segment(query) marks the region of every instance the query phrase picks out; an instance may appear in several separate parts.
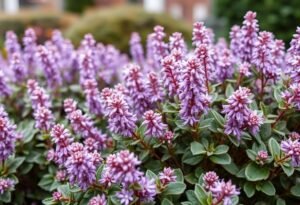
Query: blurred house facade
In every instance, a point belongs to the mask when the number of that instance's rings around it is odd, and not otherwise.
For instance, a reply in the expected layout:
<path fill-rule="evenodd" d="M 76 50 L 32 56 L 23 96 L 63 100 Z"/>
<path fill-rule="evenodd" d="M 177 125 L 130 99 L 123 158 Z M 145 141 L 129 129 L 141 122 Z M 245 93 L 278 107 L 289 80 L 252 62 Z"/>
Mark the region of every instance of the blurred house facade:
<path fill-rule="evenodd" d="M 211 10 L 211 4 L 212 0 L 94 0 L 95 6 L 100 7 L 116 6 L 128 4 L 139 4 L 143 6 L 146 11 L 156 13 L 161 13 L 165 12 L 177 19 L 183 19 L 190 23 L 197 21 L 202 21 L 206 19 L 209 15 Z M 15 13 L 22 9 L 33 9 L 56 10 L 63 10 L 64 0 L 0 0 L 0 11 L 7 13 Z M 77 0 L 74 0 L 75 5 Z"/>
<path fill-rule="evenodd" d="M 63 10 L 63 0 L 0 0 L 0 11 L 5 13 L 12 14 L 16 13 L 23 9 L 35 9 L 51 10 L 55 10 L 55 11 L 59 10 Z M 77 0 L 73 1 L 76 2 L 76 1 Z"/>
<path fill-rule="evenodd" d="M 156 1 L 150 0 L 144 0 L 140 2 L 142 2 L 146 11 L 159 13 L 163 12 L 167 12 L 168 13 L 172 16 L 177 19 L 183 19 L 190 23 L 192 23 L 195 21 L 203 21 L 209 16 L 211 8 L 211 0 L 154 0 Z"/>

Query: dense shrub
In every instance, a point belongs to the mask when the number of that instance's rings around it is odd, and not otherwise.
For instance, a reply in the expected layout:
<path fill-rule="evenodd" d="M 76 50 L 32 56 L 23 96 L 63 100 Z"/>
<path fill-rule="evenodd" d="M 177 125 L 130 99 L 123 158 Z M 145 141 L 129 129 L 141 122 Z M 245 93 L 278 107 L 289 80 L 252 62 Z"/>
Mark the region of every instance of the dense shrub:
<path fill-rule="evenodd" d="M 259 30 L 255 12 L 248 11 L 242 24 L 233 28 L 229 46 L 223 38 L 215 42 L 213 32 L 200 22 L 194 23 L 191 51 L 187 47 L 181 33 L 166 34 L 162 26 L 156 26 L 148 36 L 146 50 L 142 45 L 139 33 L 132 33 L 130 40 L 130 58 L 112 46 L 96 42 L 91 34 L 86 34 L 77 49 L 57 29 L 44 45 L 37 45 L 34 30 L 27 28 L 21 46 L 14 32 L 6 32 L 5 48 L 7 55 L 0 62 L 0 170 L 0 202 L 11 204 L 40 204 L 53 205 L 57 204 L 92 205 L 136 205 L 140 204 L 187 205 L 286 204 L 299 204 L 300 138 L 299 130 L 300 88 L 299 66 L 300 58 L 300 28 L 297 29 L 288 49 L 284 49 L 283 42 L 268 32 Z"/>
<path fill-rule="evenodd" d="M 128 44 L 130 37 L 131 32 L 139 31 L 144 43 L 147 35 L 155 25 L 160 25 L 164 26 L 167 32 L 170 33 L 177 31 L 182 32 L 187 39 L 190 39 L 190 28 L 184 23 L 178 20 L 175 20 L 168 16 L 160 14 L 154 14 L 146 13 L 142 8 L 136 7 L 112 7 L 114 8 L 102 9 L 94 12 L 88 13 L 81 19 L 71 26 L 66 32 L 66 36 L 71 39 L 74 44 L 78 45 L 83 36 L 87 33 L 92 33 L 96 40 L 108 44 L 115 44 L 115 42 L 119 42 L 116 45 L 121 51 L 126 52 L 128 51 Z"/>
<path fill-rule="evenodd" d="M 0 14 L 0 45 L 3 45 L 4 38 L 6 31 L 11 30 L 15 32 L 19 37 L 23 34 L 26 28 L 31 27 L 35 28 L 39 38 L 38 41 L 42 42 L 50 37 L 52 30 L 56 28 L 59 29 L 64 29 L 74 22 L 76 18 L 75 16 L 69 14 L 55 13 L 48 13 L 50 12 L 45 13 L 33 11 L 23 12 L 15 15 L 10 15 Z"/>
<path fill-rule="evenodd" d="M 86 8 L 92 5 L 93 5 L 94 1 L 92 0 L 76 0 L 76 2 L 75 4 L 73 0 L 65 0 L 64 2 L 65 8 L 67 11 L 72 12 L 79 13 L 83 12 Z"/>
<path fill-rule="evenodd" d="M 278 38 L 283 39 L 287 44 L 294 32 L 294 28 L 299 25 L 298 24 L 300 17 L 300 1 L 296 0 L 281 0 L 277 1 L 263 0 L 258 1 L 246 0 L 233 1 L 231 0 L 217 0 L 213 2 L 216 15 L 218 17 L 218 21 L 222 21 L 226 24 L 224 29 L 223 25 L 220 29 L 220 33 L 225 34 L 229 32 L 231 26 L 240 22 L 240 20 L 246 11 L 249 9 L 253 10 L 259 13 L 258 19 L 261 23 L 260 24 L 261 30 L 271 30 Z"/>

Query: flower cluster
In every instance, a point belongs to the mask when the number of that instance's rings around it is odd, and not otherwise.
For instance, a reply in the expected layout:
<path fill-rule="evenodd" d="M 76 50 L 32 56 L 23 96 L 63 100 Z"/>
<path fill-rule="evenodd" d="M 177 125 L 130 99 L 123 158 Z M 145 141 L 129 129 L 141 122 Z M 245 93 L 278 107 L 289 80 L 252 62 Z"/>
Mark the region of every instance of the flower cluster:
<path fill-rule="evenodd" d="M 50 130 L 54 123 L 54 117 L 50 109 L 51 105 L 50 101 L 49 96 L 43 88 L 41 88 L 35 80 L 31 79 L 27 81 L 27 84 L 28 94 L 31 100 L 32 107 L 34 111 L 33 115 L 35 119 L 36 122 L 35 127 L 43 131 L 50 131 Z"/>
<path fill-rule="evenodd" d="M 100 182 L 109 186 L 111 186 L 111 183 L 117 183 L 122 184 L 123 187 L 122 190 L 116 193 L 116 197 L 120 200 L 121 204 L 126 205 L 130 204 L 134 199 L 135 196 L 139 198 L 142 202 L 152 202 L 156 193 L 156 187 L 155 183 L 153 179 L 149 179 L 145 177 L 143 172 L 140 171 L 138 167 L 141 163 L 133 153 L 131 153 L 127 150 L 123 150 L 115 154 L 109 155 L 106 161 L 106 166 Z M 139 188 L 135 191 L 133 184 L 138 184 Z"/>
<path fill-rule="evenodd" d="M 251 93 L 249 89 L 244 87 L 241 87 L 231 95 L 227 100 L 228 105 L 223 105 L 223 111 L 222 111 L 225 115 L 226 122 L 225 126 L 225 130 L 224 132 L 228 135 L 232 135 L 236 136 L 240 141 L 243 130 L 248 129 L 251 133 L 255 134 L 258 132 L 259 128 L 263 123 L 263 119 L 261 115 L 256 111 L 250 110 L 249 106 L 252 101 L 250 97 L 251 97 Z"/>
<path fill-rule="evenodd" d="M 0 148 L 1 146 L 0 153 L 0 159 L 1 161 L 5 160 L 11 155 L 12 155 L 15 149 L 15 145 L 16 141 L 18 138 L 18 134 L 16 131 L 16 125 L 15 125 L 9 120 L 8 115 L 4 109 L 4 108 L 1 104 L 0 109 Z"/>
<path fill-rule="evenodd" d="M 292 166 L 297 167 L 299 167 L 300 165 L 300 143 L 298 139 L 294 139 L 291 135 L 288 139 L 282 141 L 281 144 L 281 149 L 285 154 L 286 156 L 291 158 L 292 162 Z"/>
<path fill-rule="evenodd" d="M 101 150 L 105 148 L 106 147 L 106 143 L 107 135 L 102 133 L 101 130 L 97 129 L 94 125 L 94 124 L 88 115 L 83 113 L 80 109 L 77 109 L 76 104 L 77 106 L 77 102 L 71 99 L 66 99 L 64 102 L 64 109 L 71 124 L 72 128 L 75 133 L 81 135 L 84 139 L 85 137 L 85 144 L 92 150 Z"/>
<path fill-rule="evenodd" d="M 237 189 L 235 185 L 233 185 L 231 181 L 225 182 L 224 180 L 220 180 L 218 175 L 216 173 L 211 171 L 212 172 L 208 172 L 203 176 L 204 186 L 206 190 L 212 193 L 213 198 L 213 202 L 214 204 L 218 204 L 222 203 L 224 205 L 231 205 L 232 203 L 232 198 L 239 195 L 240 193 L 239 189 Z"/>
<path fill-rule="evenodd" d="M 10 190 L 14 188 L 15 182 L 12 180 L 8 178 L 0 178 L 0 195 L 1 195 L 6 191 Z"/>
<path fill-rule="evenodd" d="M 185 124 L 189 125 L 194 126 L 198 123 L 200 118 L 203 113 L 207 112 L 211 99 L 208 94 L 208 91 L 205 82 L 205 76 L 204 78 L 205 73 L 203 69 L 201 69 L 201 64 L 196 58 L 192 58 L 187 61 L 186 67 L 182 71 L 182 78 L 180 84 L 180 91 L 179 97 L 181 102 L 180 105 L 180 115 Z"/>

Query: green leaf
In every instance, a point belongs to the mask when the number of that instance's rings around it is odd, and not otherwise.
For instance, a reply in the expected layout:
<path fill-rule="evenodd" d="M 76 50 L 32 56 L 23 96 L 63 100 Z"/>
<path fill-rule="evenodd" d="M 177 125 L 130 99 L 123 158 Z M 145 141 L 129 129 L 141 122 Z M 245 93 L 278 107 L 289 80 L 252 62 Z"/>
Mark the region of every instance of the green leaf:
<path fill-rule="evenodd" d="M 176 181 L 179 182 L 184 182 L 184 177 L 182 172 L 181 169 L 176 169 L 175 168 L 174 173 L 176 177 Z"/>
<path fill-rule="evenodd" d="M 269 181 L 265 181 L 265 183 L 264 181 L 261 187 L 261 191 L 267 195 L 270 196 L 274 196 L 276 192 L 274 185 Z"/>
<path fill-rule="evenodd" d="M 253 162 L 252 162 L 248 164 L 245 170 L 245 175 L 247 179 L 247 180 L 252 181 L 258 181 L 263 180 L 268 178 L 269 174 L 269 169 L 266 167 L 262 167 Z"/>
<path fill-rule="evenodd" d="M 291 188 L 290 193 L 291 191 L 291 194 L 295 196 L 300 197 L 300 184 L 297 184 L 292 187 Z"/>
<path fill-rule="evenodd" d="M 280 102 L 281 100 L 281 92 L 279 88 L 275 87 L 274 92 L 274 97 L 277 102 Z"/>
<path fill-rule="evenodd" d="M 173 205 L 173 203 L 169 200 L 166 198 L 164 198 L 161 204 L 164 205 Z"/>
<path fill-rule="evenodd" d="M 216 164 L 219 164 L 224 165 L 229 164 L 231 163 L 231 159 L 230 155 L 226 153 L 227 154 L 218 155 L 214 155 L 209 158 L 210 160 Z"/>
<path fill-rule="evenodd" d="M 210 110 L 210 111 L 212 114 L 215 120 L 217 121 L 220 126 L 224 127 L 225 121 L 224 117 L 214 110 Z"/>
<path fill-rule="evenodd" d="M 281 164 L 281 167 L 286 175 L 289 176 L 293 175 L 295 168 L 294 170 L 294 166 L 293 168 L 290 164 L 285 165 L 287 164 Z"/>
<path fill-rule="evenodd" d="M 188 190 L 185 192 L 188 200 L 192 205 L 198 205 L 199 203 L 194 191 L 192 190 Z"/>
<path fill-rule="evenodd" d="M 266 140 L 271 136 L 272 132 L 271 124 L 264 123 L 266 124 L 261 125 L 260 130 L 260 135 L 264 141 L 265 140 Z"/>
<path fill-rule="evenodd" d="M 201 205 L 202 204 L 206 204 L 207 194 L 205 190 L 198 184 L 196 184 L 194 193 L 195 193 L 196 198 L 197 198 Z"/>
<path fill-rule="evenodd" d="M 236 175 L 237 172 L 238 174 L 239 170 L 239 169 L 236 164 L 232 161 L 231 162 L 231 163 L 226 165 L 222 165 L 223 168 L 228 172 L 233 175 Z"/>
<path fill-rule="evenodd" d="M 286 204 L 285 200 L 284 200 L 280 198 L 278 198 L 276 202 L 276 205 L 286 205 Z"/>
<path fill-rule="evenodd" d="M 54 205 L 58 203 L 54 201 L 52 197 L 50 197 L 45 199 L 41 202 L 45 205 Z"/>
<path fill-rule="evenodd" d="M 216 147 L 213 153 L 213 155 L 219 155 L 224 154 L 228 152 L 229 148 L 227 145 L 220 145 Z"/>
<path fill-rule="evenodd" d="M 280 146 L 277 141 L 273 138 L 270 138 L 269 142 L 268 140 L 268 145 L 270 152 L 274 159 L 276 159 L 276 157 L 280 156 Z"/>
<path fill-rule="evenodd" d="M 247 149 L 246 151 L 247 155 L 252 161 L 256 161 L 256 154 L 257 156 L 256 152 L 250 149 Z"/>
<path fill-rule="evenodd" d="M 237 147 L 239 147 L 240 143 L 240 140 L 237 139 L 237 137 L 229 135 L 228 137 L 231 142 Z"/>
<path fill-rule="evenodd" d="M 61 194 L 65 197 L 70 197 L 70 195 L 71 193 L 69 184 L 65 184 L 60 186 L 56 189 L 61 193 L 63 193 Z"/>
<path fill-rule="evenodd" d="M 99 180 L 101 178 L 103 169 L 104 167 L 103 163 L 100 167 L 99 165 L 99 169 L 98 167 L 96 174 L 96 179 Z"/>
<path fill-rule="evenodd" d="M 253 183 L 247 182 L 246 182 L 243 187 L 243 189 L 249 199 L 250 198 L 255 194 L 255 185 Z"/>
<path fill-rule="evenodd" d="M 184 183 L 180 182 L 173 182 L 169 183 L 163 192 L 163 195 L 179 195 L 183 193 L 186 188 L 186 185 Z"/>
<path fill-rule="evenodd" d="M 152 179 L 156 180 L 158 178 L 156 174 L 150 170 L 147 170 L 146 172 L 146 176 L 148 179 Z"/>
<path fill-rule="evenodd" d="M 202 121 L 200 121 L 199 126 L 199 130 L 206 129 L 204 128 L 209 128 L 211 125 L 214 119 L 213 118 L 210 118 L 206 119 Z"/>
<path fill-rule="evenodd" d="M 195 155 L 195 156 L 191 153 L 192 152 L 188 150 L 187 153 L 186 151 L 182 157 L 182 162 L 186 164 L 192 165 L 196 165 L 197 164 L 203 159 L 204 155 Z"/>
<path fill-rule="evenodd" d="M 45 175 L 44 175 L 40 181 L 39 180 L 38 186 L 47 191 L 51 191 L 51 187 L 54 180 L 54 178 L 51 174 L 47 174 Z"/>
<path fill-rule="evenodd" d="M 10 203 L 11 201 L 11 192 L 7 191 L 5 192 L 4 193 L 0 195 L 0 201 L 4 202 L 5 203 Z"/>
<path fill-rule="evenodd" d="M 195 141 L 191 143 L 191 151 L 193 155 L 198 155 L 207 153 L 206 152 L 206 151 L 204 147 L 201 143 L 197 142 L 196 143 Z"/>
<path fill-rule="evenodd" d="M 18 167 L 21 166 L 22 162 L 23 163 L 25 159 L 25 157 L 18 157 L 14 158 L 12 157 L 7 160 L 8 173 L 10 174 L 15 173 Z"/>
<path fill-rule="evenodd" d="M 225 95 L 227 98 L 231 96 L 234 91 L 234 89 L 231 84 L 228 84 L 225 91 Z"/>

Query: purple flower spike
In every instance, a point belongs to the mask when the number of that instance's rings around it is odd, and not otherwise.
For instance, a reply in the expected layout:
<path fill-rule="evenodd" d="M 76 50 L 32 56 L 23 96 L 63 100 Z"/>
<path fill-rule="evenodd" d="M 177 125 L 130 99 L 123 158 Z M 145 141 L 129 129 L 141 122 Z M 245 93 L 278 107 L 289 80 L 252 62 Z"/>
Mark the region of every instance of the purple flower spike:
<path fill-rule="evenodd" d="M 183 38 L 182 33 L 176 32 L 172 34 L 169 38 L 169 49 L 171 52 L 176 51 L 174 50 L 180 51 L 185 54 L 187 51 L 186 44 Z"/>
<path fill-rule="evenodd" d="M 128 190 L 125 188 L 122 189 L 122 190 L 116 193 L 116 197 L 119 199 L 121 204 L 124 205 L 128 205 L 134 200 L 134 196 L 133 196 L 134 194 L 132 190 Z"/>
<path fill-rule="evenodd" d="M 3 97 L 7 97 L 11 95 L 12 91 L 10 87 L 8 81 L 9 83 L 9 80 L 1 68 L 0 70 L 0 95 Z"/>
<path fill-rule="evenodd" d="M 274 55 L 273 57 L 272 52 L 274 45 L 274 38 L 272 33 L 263 31 L 264 32 L 260 32 L 257 41 L 254 45 L 253 52 L 252 62 L 260 72 L 262 72 L 266 80 L 276 80 L 279 76 L 279 72 L 278 67 L 274 67 Z"/>
<path fill-rule="evenodd" d="M 13 71 L 14 75 L 14 80 L 16 83 L 20 83 L 23 82 L 27 75 L 27 70 L 24 63 L 22 58 L 20 54 L 21 53 L 14 53 L 11 58 L 10 61 L 10 69 Z"/>
<path fill-rule="evenodd" d="M 66 99 L 64 101 L 64 111 L 66 112 L 68 120 L 69 118 L 70 120 L 70 114 L 75 111 L 76 111 L 77 107 L 77 102 L 74 100 L 70 98 Z"/>
<path fill-rule="evenodd" d="M 8 178 L 0 178 L 0 195 L 1 195 L 6 191 L 10 190 L 14 188 L 15 182 L 12 180 Z"/>
<path fill-rule="evenodd" d="M 131 104 L 134 111 L 137 116 L 141 116 L 144 112 L 150 108 L 150 104 L 148 96 L 148 94 L 146 91 L 146 86 L 143 80 L 143 78 L 141 70 L 139 66 L 134 64 L 130 64 L 126 67 L 125 80 L 125 86 L 131 99 Z"/>
<path fill-rule="evenodd" d="M 61 74 L 60 76 L 59 68 L 52 51 L 44 46 L 39 46 L 37 49 L 37 58 L 39 61 L 39 63 L 43 70 L 49 87 L 51 88 L 55 88 L 59 87 L 62 83 Z"/>
<path fill-rule="evenodd" d="M 197 47 L 202 44 L 209 45 L 212 43 L 209 33 L 208 29 L 205 27 L 203 22 L 195 22 L 193 26 L 193 36 L 192 38 L 193 44 L 196 48 Z"/>
<path fill-rule="evenodd" d="M 123 150 L 119 152 L 118 153 L 109 155 L 106 160 L 107 164 L 106 170 L 110 175 L 113 180 L 114 181 L 118 183 L 130 184 L 134 182 L 138 182 L 139 179 L 142 174 L 143 173 L 138 170 L 137 166 L 141 164 L 141 163 L 135 155 L 127 150 Z"/>
<path fill-rule="evenodd" d="M 5 43 L 5 47 L 8 57 L 8 59 L 10 59 L 14 53 L 20 53 L 21 51 L 21 47 L 18 41 L 18 38 L 16 34 L 12 31 L 8 31 L 6 32 Z"/>
<path fill-rule="evenodd" d="M 83 82 L 83 87 L 86 98 L 87 107 L 89 108 L 89 112 L 96 115 L 101 115 L 102 113 L 100 94 L 98 87 L 97 81 L 94 79 L 88 79 Z"/>
<path fill-rule="evenodd" d="M 300 165 L 300 143 L 298 139 L 294 140 L 290 138 L 286 140 L 283 140 L 281 143 L 281 149 L 285 154 L 285 155 L 290 157 L 292 161 L 292 166 L 297 167 L 299 167 Z"/>
<path fill-rule="evenodd" d="M 107 113 L 108 116 L 109 128 L 111 132 L 121 135 L 125 137 L 131 137 L 134 133 L 136 127 L 135 123 L 137 119 L 136 118 L 130 111 L 129 113 L 129 107 L 128 105 L 122 96 L 117 93 L 118 94 L 114 94 L 108 102 Z"/>
<path fill-rule="evenodd" d="M 24 47 L 23 54 L 24 60 L 26 64 L 28 69 L 28 73 L 31 75 L 35 73 L 36 63 L 36 56 L 35 56 L 37 48 L 37 44 L 36 41 L 37 39 L 35 31 L 31 28 L 27 28 L 29 29 L 26 29 L 23 39 L 23 43 Z"/>
<path fill-rule="evenodd" d="M 69 130 L 65 129 L 63 125 L 59 124 L 58 124 L 54 126 L 53 127 L 50 133 L 51 138 L 52 136 L 52 141 L 55 145 L 55 149 L 56 163 L 61 166 L 65 163 L 69 155 L 68 150 L 68 146 L 73 142 L 73 138 L 71 138 L 71 134 L 70 134 Z"/>
<path fill-rule="evenodd" d="M 107 205 L 107 203 L 106 198 L 104 194 L 100 195 L 98 195 L 90 199 L 88 205 Z"/>
<path fill-rule="evenodd" d="M 235 25 L 231 28 L 230 35 L 230 49 L 234 57 L 234 61 L 237 62 L 238 62 L 240 54 L 239 50 L 241 46 L 241 35 L 242 35 L 240 26 L 236 25 Z"/>
<path fill-rule="evenodd" d="M 161 82 L 156 73 L 152 72 L 150 72 L 147 77 L 146 88 L 147 92 L 149 96 L 151 104 L 152 103 L 160 102 L 162 101 L 164 97 L 164 93 L 163 88 Z"/>
<path fill-rule="evenodd" d="M 215 183 L 219 180 L 219 176 L 213 171 L 208 171 L 210 172 L 206 172 L 204 176 L 203 175 L 204 187 L 206 191 L 210 191 L 211 188 L 215 186 Z"/>
<path fill-rule="evenodd" d="M 156 69 L 160 68 L 161 59 L 168 55 L 169 53 L 168 48 L 168 44 L 164 42 L 164 37 L 165 39 L 166 35 L 164 32 L 164 28 L 161 26 L 155 26 L 154 29 L 154 33 L 152 33 L 148 36 L 147 49 L 147 59 L 154 62 L 151 62 Z"/>
<path fill-rule="evenodd" d="M 27 86 L 29 97 L 30 97 L 33 109 L 35 110 L 39 107 L 43 107 L 50 108 L 51 106 L 50 98 L 49 96 L 43 88 L 41 88 L 35 80 L 29 79 L 27 82 Z"/>
<path fill-rule="evenodd" d="M 151 110 L 150 110 L 146 112 L 145 112 L 143 116 L 144 121 L 143 121 L 142 125 L 146 127 L 145 136 L 151 137 L 160 138 L 165 134 L 167 127 L 167 125 L 166 124 L 162 122 L 162 116 L 158 113 L 156 113 Z"/>
<path fill-rule="evenodd" d="M 206 85 L 208 91 L 209 87 L 209 81 L 213 79 L 213 76 L 215 68 L 213 64 L 213 56 L 214 52 L 212 48 L 207 46 L 206 44 L 200 44 L 195 51 L 195 54 L 197 58 L 199 61 L 201 68 L 204 72 L 205 85 Z M 228 58 L 227 60 L 229 60 Z"/>
<path fill-rule="evenodd" d="M 141 188 L 141 189 L 137 191 L 136 195 L 140 197 L 138 198 L 143 202 L 153 202 L 156 195 L 156 185 L 154 179 L 148 179 L 147 177 L 143 176 L 139 179 L 139 185 Z"/>
<path fill-rule="evenodd" d="M 15 148 L 15 143 L 18 138 L 18 135 L 16 131 L 16 125 L 12 124 L 8 118 L 8 116 L 1 104 L 0 109 L 0 159 L 1 161 L 5 160 L 14 152 Z M 0 191 L 1 193 L 1 188 Z"/>
<path fill-rule="evenodd" d="M 50 131 L 52 127 L 54 124 L 54 117 L 52 113 L 48 108 L 44 107 L 38 107 L 36 111 L 34 113 L 35 122 L 35 126 L 36 128 L 46 132 Z"/>
<path fill-rule="evenodd" d="M 294 84 L 290 85 L 290 88 L 282 93 L 282 97 L 286 107 L 294 107 L 298 110 L 300 110 L 300 83 L 296 83 L 298 84 Z"/>
<path fill-rule="evenodd" d="M 83 146 L 78 146 L 81 144 L 77 143 L 73 143 L 69 148 L 70 152 L 70 155 L 67 160 L 65 164 L 68 174 L 70 183 L 74 185 L 75 184 L 76 184 L 83 190 L 85 190 L 95 182 L 96 178 L 96 173 L 97 165 L 99 164 L 95 164 L 95 160 L 93 154 L 88 152 L 87 150 L 83 149 Z"/>
<path fill-rule="evenodd" d="M 201 68 L 200 63 L 195 58 L 191 58 L 187 63 L 187 64 L 183 70 L 182 74 L 182 78 L 180 84 L 180 93 L 179 97 L 181 102 L 180 105 L 180 115 L 185 124 L 192 126 L 195 126 L 199 121 L 201 115 L 206 112 L 209 108 L 210 103 L 211 99 L 207 93 L 207 89 L 205 86 L 205 81 L 204 72 Z"/>
<path fill-rule="evenodd" d="M 233 61 L 233 57 L 230 49 L 227 48 L 227 43 L 226 45 L 225 39 L 219 39 L 218 43 L 216 44 L 214 48 L 215 52 L 215 68 L 214 77 L 217 82 L 221 83 L 228 79 L 232 78 L 234 71 Z"/>
<path fill-rule="evenodd" d="M 259 128 L 263 123 L 263 119 L 262 115 L 258 114 L 257 111 L 250 110 L 249 106 L 252 101 L 251 98 L 251 93 L 249 89 L 244 87 L 241 87 L 237 90 L 226 100 L 228 104 L 223 106 L 223 111 L 222 111 L 225 115 L 226 122 L 225 125 L 225 132 L 228 136 L 231 134 L 235 136 L 240 140 L 241 134 L 244 129 L 248 129 L 252 134 L 256 134 L 259 130 Z"/>
<path fill-rule="evenodd" d="M 248 11 L 244 17 L 243 25 L 241 29 L 241 41 L 240 48 L 238 49 L 240 53 L 240 57 L 241 61 L 245 62 L 252 63 L 253 53 L 253 51 L 258 34 L 256 33 L 259 31 L 259 27 L 258 22 L 256 18 L 256 13 L 251 11 Z"/>
<path fill-rule="evenodd" d="M 226 182 L 222 181 L 217 181 L 214 186 L 210 190 L 214 199 L 212 200 L 215 202 L 223 202 L 223 205 L 231 205 L 232 203 L 232 197 L 237 196 L 241 193 L 240 192 L 236 187 L 237 186 L 233 185 L 231 181 Z"/>
<path fill-rule="evenodd" d="M 139 34 L 135 32 L 131 34 L 130 45 L 130 53 L 134 61 L 142 67 L 145 61 L 144 56 L 144 52 L 143 47 L 141 43 L 141 38 Z"/>
<path fill-rule="evenodd" d="M 176 96 L 174 95 L 178 94 L 179 86 L 179 75 L 178 64 L 175 59 L 172 55 L 169 55 L 162 60 L 162 71 L 163 75 L 162 79 L 164 83 L 164 87 L 167 89 L 169 96 Z"/>
<path fill-rule="evenodd" d="M 288 67 L 288 73 L 292 81 L 292 83 L 299 83 L 300 81 L 300 72 L 298 68 L 299 68 L 300 64 L 300 27 L 297 27 L 296 34 L 293 35 L 293 38 L 291 42 L 290 43 L 290 47 L 287 52 L 286 59 L 286 60 Z"/>
<path fill-rule="evenodd" d="M 174 170 L 169 167 L 165 168 L 164 168 L 162 172 L 159 173 L 159 178 L 162 185 L 165 186 L 169 184 L 171 182 L 176 182 L 176 176 L 174 172 Z"/>

